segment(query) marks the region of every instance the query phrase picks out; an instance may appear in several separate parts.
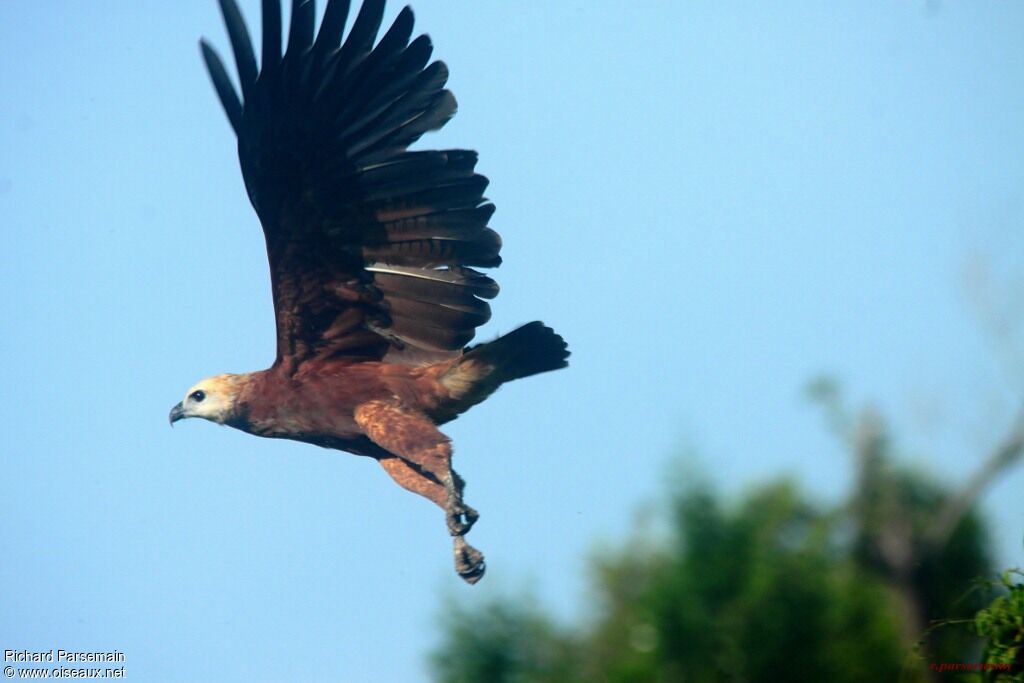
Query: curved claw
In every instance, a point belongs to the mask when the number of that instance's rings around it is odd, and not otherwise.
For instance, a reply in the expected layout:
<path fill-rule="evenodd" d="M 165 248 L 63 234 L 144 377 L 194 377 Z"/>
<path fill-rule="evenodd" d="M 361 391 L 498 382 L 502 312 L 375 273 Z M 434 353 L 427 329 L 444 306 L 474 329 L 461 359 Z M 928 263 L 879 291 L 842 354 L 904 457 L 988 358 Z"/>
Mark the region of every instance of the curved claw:
<path fill-rule="evenodd" d="M 486 564 L 482 553 L 467 543 L 462 536 L 455 536 L 454 543 L 455 569 L 461 578 L 471 585 L 477 583 L 483 576 L 486 570 Z"/>
<path fill-rule="evenodd" d="M 469 532 L 479 517 L 479 513 L 473 508 L 464 504 L 461 504 L 452 508 L 446 515 L 447 528 L 451 536 L 461 536 Z"/>

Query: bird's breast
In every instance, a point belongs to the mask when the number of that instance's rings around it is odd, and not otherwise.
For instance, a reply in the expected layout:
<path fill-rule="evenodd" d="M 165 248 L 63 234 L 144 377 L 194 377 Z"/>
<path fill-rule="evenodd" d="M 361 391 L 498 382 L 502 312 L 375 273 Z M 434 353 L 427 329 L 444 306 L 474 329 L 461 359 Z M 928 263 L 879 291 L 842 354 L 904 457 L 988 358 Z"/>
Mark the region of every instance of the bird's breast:
<path fill-rule="evenodd" d="M 255 383 L 238 412 L 240 424 L 232 425 L 259 436 L 310 441 L 337 439 L 352 439 L 362 434 L 354 419 L 355 409 L 365 402 L 377 400 L 401 400 L 402 381 L 395 379 L 394 374 L 380 364 L 354 364 L 347 366 L 314 366 L 289 377 L 268 370 L 259 382 Z"/>

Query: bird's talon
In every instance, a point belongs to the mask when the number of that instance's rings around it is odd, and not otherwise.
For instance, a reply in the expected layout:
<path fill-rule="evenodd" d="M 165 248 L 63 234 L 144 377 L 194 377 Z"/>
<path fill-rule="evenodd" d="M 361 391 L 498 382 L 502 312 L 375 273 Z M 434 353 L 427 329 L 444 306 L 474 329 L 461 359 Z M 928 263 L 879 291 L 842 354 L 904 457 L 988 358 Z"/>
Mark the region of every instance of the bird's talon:
<path fill-rule="evenodd" d="M 457 509 L 447 515 L 447 525 L 450 535 L 455 536 L 462 536 L 469 532 L 479 517 L 479 515 L 476 510 L 468 506 L 462 505 L 461 509 Z"/>
<path fill-rule="evenodd" d="M 483 576 L 486 570 L 486 564 L 482 553 L 464 541 L 463 537 L 457 536 L 454 541 L 455 570 L 461 578 L 471 585 L 477 583 Z"/>

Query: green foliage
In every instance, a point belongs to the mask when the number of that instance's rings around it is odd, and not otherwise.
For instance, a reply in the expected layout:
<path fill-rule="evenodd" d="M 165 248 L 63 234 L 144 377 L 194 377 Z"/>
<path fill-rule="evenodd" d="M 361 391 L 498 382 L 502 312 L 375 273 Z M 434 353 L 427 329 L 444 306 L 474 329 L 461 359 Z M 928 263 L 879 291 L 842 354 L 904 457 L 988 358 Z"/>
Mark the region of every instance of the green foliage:
<path fill-rule="evenodd" d="M 865 548 L 864 539 L 871 538 L 873 548 L 885 547 L 888 543 L 882 536 L 898 522 L 905 522 L 908 545 L 917 559 L 904 580 L 917 595 L 923 612 L 921 627 L 937 622 L 970 619 L 995 595 L 986 585 L 984 579 L 993 575 L 988 549 L 988 537 L 981 519 L 974 513 L 965 514 L 941 548 L 927 548 L 926 531 L 937 515 L 948 494 L 922 474 L 886 465 L 874 488 L 876 516 L 866 522 L 856 546 L 854 560 L 873 574 L 882 572 L 873 551 Z M 920 652 L 921 665 L 937 662 L 976 661 L 980 641 L 970 629 L 930 629 Z"/>
<path fill-rule="evenodd" d="M 987 666 L 986 680 L 1002 683 L 1024 683 L 1024 583 L 1014 580 L 1014 575 L 1024 578 L 1024 572 L 1017 570 L 1011 570 L 1003 573 L 1002 582 L 1007 592 L 995 598 L 988 607 L 979 611 L 975 620 L 975 626 L 979 635 L 987 640 L 983 660 Z"/>
<path fill-rule="evenodd" d="M 533 601 L 526 596 L 513 599 L 497 599 L 472 610 L 456 606 L 444 613 L 441 624 L 447 640 L 432 656 L 431 664 L 436 679 L 450 683 L 573 683 L 574 673 L 578 668 L 576 647 L 572 640 L 561 632 Z"/>
<path fill-rule="evenodd" d="M 790 483 L 779 483 L 755 491 L 735 505 L 726 505 L 706 487 L 683 487 L 672 494 L 669 510 L 671 536 L 656 543 L 632 539 L 619 549 L 604 552 L 593 563 L 594 606 L 586 624 L 570 630 L 558 629 L 538 605 L 528 600 L 499 600 L 473 610 L 458 607 L 443 614 L 444 641 L 433 657 L 435 679 L 442 683 L 514 682 L 519 683 L 641 683 L 737 681 L 920 681 L 926 662 L 909 659 L 900 634 L 899 608 L 889 584 L 858 556 L 854 531 L 842 510 L 821 510 L 808 503 Z M 979 523 L 968 516 L 949 552 L 939 556 L 948 577 L 986 569 Z M 935 594 L 926 602 L 947 613 L 952 603 L 965 601 L 965 585 L 944 577 L 938 566 L 920 568 L 923 589 Z M 963 640 L 947 643 L 942 660 L 964 661 L 967 654 Z M 919 486 L 911 497 L 929 498 Z"/>
<path fill-rule="evenodd" d="M 897 630 L 881 585 L 842 558 L 833 544 L 833 521 L 801 501 L 791 484 L 779 484 L 756 492 L 734 510 L 725 510 L 708 491 L 689 490 L 674 500 L 675 538 L 667 551 L 645 559 L 624 553 L 606 558 L 599 563 L 598 590 L 608 598 L 589 641 L 591 669 L 586 680 L 614 683 L 632 681 L 820 681 L 896 680 L 902 661 Z"/>
<path fill-rule="evenodd" d="M 870 410 L 853 420 L 835 383 L 824 378 L 809 385 L 808 394 L 823 407 L 833 429 L 850 447 L 855 473 L 847 501 L 828 510 L 810 504 L 790 482 L 758 488 L 736 504 L 726 504 L 708 487 L 690 484 L 676 485 L 666 509 L 670 533 L 657 543 L 638 535 L 620 548 L 604 552 L 593 561 L 594 608 L 586 624 L 570 630 L 556 628 L 535 602 L 497 601 L 474 610 L 457 608 L 444 616 L 444 641 L 433 657 L 438 683 L 619 683 L 821 681 L 856 683 L 864 681 L 978 681 L 981 676 L 999 683 L 1024 683 L 1024 586 L 1005 577 L 1008 594 L 996 599 L 981 585 L 991 574 L 984 524 L 969 507 L 981 489 L 976 484 L 952 494 L 923 474 L 893 466 L 892 446 L 880 417 Z M 1024 448 L 1024 434 L 1015 433 L 980 472 L 989 479 Z M 977 660 L 984 644 L 987 664 L 1014 664 L 1010 671 L 982 666 Z"/>

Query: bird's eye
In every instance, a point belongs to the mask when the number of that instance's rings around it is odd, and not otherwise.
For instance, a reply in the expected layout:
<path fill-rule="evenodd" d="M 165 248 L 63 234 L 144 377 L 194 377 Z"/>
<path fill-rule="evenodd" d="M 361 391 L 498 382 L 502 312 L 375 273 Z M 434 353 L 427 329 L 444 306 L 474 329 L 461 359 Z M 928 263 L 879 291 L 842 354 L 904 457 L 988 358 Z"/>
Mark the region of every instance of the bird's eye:
<path fill-rule="evenodd" d="M 191 399 L 197 402 L 201 402 L 206 398 L 205 392 L 201 390 L 198 390 L 189 395 Z"/>

